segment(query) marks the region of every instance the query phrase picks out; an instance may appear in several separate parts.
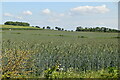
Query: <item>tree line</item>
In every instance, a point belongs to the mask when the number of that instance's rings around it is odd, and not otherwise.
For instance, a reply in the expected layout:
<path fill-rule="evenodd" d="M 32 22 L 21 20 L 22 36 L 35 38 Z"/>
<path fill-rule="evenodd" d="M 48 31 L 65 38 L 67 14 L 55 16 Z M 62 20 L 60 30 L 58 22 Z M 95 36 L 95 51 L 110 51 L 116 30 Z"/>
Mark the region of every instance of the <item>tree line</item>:
<path fill-rule="evenodd" d="M 75 31 L 89 32 L 120 32 L 120 30 L 112 29 L 104 27 L 96 27 L 94 28 L 90 27 L 91 28 L 86 27 L 84 28 L 80 26 L 75 28 L 77 29 Z M 8 25 L 21 26 L 30 26 L 30 24 L 29 23 L 21 22 L 16 22 L 18 21 L 14 22 L 12 21 L 8 21 L 4 23 L 4 25 Z M 64 30 L 64 28 L 59 27 L 55 27 L 56 30 L 61 31 L 66 31 L 68 30 Z M 49 26 L 45 27 L 42 28 L 44 29 L 48 29 L 55 30 L 50 28 L 52 27 Z M 33 27 L 40 28 L 39 26 L 31 26 Z M 71 30 L 72 32 L 74 31 L 72 30 Z"/>
<path fill-rule="evenodd" d="M 16 22 L 18 21 L 14 22 L 12 21 L 8 21 L 4 23 L 4 25 L 8 25 L 21 26 L 30 26 L 30 24 L 29 23 L 21 22 Z"/>
<path fill-rule="evenodd" d="M 80 26 L 81 27 L 76 27 L 76 30 L 75 31 L 88 32 L 120 32 L 120 30 L 112 29 L 104 27 L 94 27 L 96 28 L 89 27 L 91 28 L 86 27 L 84 28 Z M 61 31 L 68 31 L 63 29 L 65 28 L 55 27 L 55 28 L 56 30 Z M 51 27 L 49 26 L 45 27 L 42 28 L 44 29 L 51 29 Z M 35 26 L 35 27 L 40 28 L 39 26 Z M 72 32 L 74 31 L 72 30 L 71 30 Z M 53 28 L 52 30 L 54 30 Z"/>
<path fill-rule="evenodd" d="M 120 30 L 112 29 L 104 27 L 100 27 L 90 28 L 86 27 L 84 28 L 80 26 L 81 27 L 78 27 L 77 26 L 76 31 L 81 31 L 85 32 L 83 31 L 88 32 L 120 32 Z"/>
<path fill-rule="evenodd" d="M 65 28 L 55 27 L 56 30 L 61 31 L 67 31 L 63 29 Z M 49 26 L 46 27 L 43 27 L 43 29 L 50 29 L 55 30 Z M 40 28 L 39 26 L 31 26 L 33 27 Z"/>

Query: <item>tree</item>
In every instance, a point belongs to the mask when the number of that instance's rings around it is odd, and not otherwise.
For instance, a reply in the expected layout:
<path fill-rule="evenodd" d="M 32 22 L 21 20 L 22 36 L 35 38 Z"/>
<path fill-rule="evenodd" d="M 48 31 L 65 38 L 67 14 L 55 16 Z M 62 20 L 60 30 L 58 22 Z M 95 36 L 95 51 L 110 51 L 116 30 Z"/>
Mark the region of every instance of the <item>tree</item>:
<path fill-rule="evenodd" d="M 42 28 L 45 29 L 45 27 Z"/>
<path fill-rule="evenodd" d="M 95 31 L 100 31 L 100 29 L 101 28 L 97 27 L 96 26 Z"/>
<path fill-rule="evenodd" d="M 41 28 L 39 26 L 35 26 L 37 28 Z"/>
<path fill-rule="evenodd" d="M 63 31 L 64 31 L 64 28 L 60 29 Z"/>
<path fill-rule="evenodd" d="M 80 26 L 81 27 L 77 27 L 76 30 L 77 31 L 83 31 L 83 28 Z"/>
<path fill-rule="evenodd" d="M 88 27 L 83 28 L 80 26 L 81 27 L 77 27 L 76 30 L 77 31 L 84 31 L 97 32 L 120 32 L 119 30 L 106 28 L 107 27 L 103 27 L 99 28 L 101 27 L 91 28 L 93 27 L 87 28 Z"/>
<path fill-rule="evenodd" d="M 47 29 L 51 29 L 50 26 L 47 26 Z"/>
<path fill-rule="evenodd" d="M 55 27 L 55 29 L 58 29 L 58 27 Z"/>
<path fill-rule="evenodd" d="M 62 29 L 60 27 L 56 27 L 54 28 L 60 31 Z"/>
<path fill-rule="evenodd" d="M 21 22 L 16 22 L 18 21 L 14 22 L 12 21 L 8 21 L 4 23 L 4 25 L 8 25 L 21 26 L 30 26 L 30 24 L 29 23 Z"/>
<path fill-rule="evenodd" d="M 62 28 L 58 28 L 59 32 L 61 29 Z"/>

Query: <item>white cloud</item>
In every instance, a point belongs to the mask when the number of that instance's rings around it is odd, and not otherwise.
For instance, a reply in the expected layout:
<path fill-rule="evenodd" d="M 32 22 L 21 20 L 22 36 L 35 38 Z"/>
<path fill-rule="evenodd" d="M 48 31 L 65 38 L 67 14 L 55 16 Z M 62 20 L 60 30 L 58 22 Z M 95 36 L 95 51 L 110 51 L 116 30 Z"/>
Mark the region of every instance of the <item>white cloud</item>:
<path fill-rule="evenodd" d="M 4 13 L 4 16 L 13 17 L 13 15 L 9 13 Z"/>
<path fill-rule="evenodd" d="M 109 11 L 109 9 L 105 6 L 107 5 L 103 5 L 101 6 L 81 6 L 74 8 L 71 9 L 71 12 L 77 14 L 82 14 L 80 13 L 84 14 L 97 13 L 105 13 Z"/>
<path fill-rule="evenodd" d="M 23 14 L 28 15 L 32 15 L 32 12 L 28 10 L 27 11 L 23 11 Z"/>
<path fill-rule="evenodd" d="M 24 19 L 23 18 L 22 16 L 18 16 L 14 18 L 20 19 Z"/>
<path fill-rule="evenodd" d="M 45 9 L 41 12 L 45 14 L 50 14 L 52 12 L 48 9 Z"/>
<path fill-rule="evenodd" d="M 63 13 L 62 13 L 58 15 L 61 16 L 61 17 L 66 15 Z"/>
<path fill-rule="evenodd" d="M 20 19 L 24 19 L 23 18 L 22 16 L 15 16 L 9 13 L 4 13 L 4 16 L 12 18 Z"/>
<path fill-rule="evenodd" d="M 51 22 L 57 22 L 61 21 L 62 17 L 63 19 L 65 15 L 64 13 L 56 13 L 52 12 L 48 17 L 48 21 Z"/>

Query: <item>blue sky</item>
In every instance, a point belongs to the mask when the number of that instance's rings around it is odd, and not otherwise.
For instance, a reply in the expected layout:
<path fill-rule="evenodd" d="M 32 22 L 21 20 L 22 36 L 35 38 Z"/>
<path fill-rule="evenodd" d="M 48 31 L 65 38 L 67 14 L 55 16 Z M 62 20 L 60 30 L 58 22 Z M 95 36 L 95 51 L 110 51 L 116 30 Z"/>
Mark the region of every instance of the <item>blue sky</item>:
<path fill-rule="evenodd" d="M 36 2 L 34 1 L 39 2 L 116 2 L 120 1 L 120 0 L 2 0 L 0 1 L 7 2 Z"/>
<path fill-rule="evenodd" d="M 117 29 L 118 27 L 118 9 L 117 2 L 3 2 L 2 5 L 2 22 L 1 24 L 5 22 L 6 21 L 19 21 L 28 22 L 32 25 L 37 25 L 41 27 L 46 26 L 50 26 L 53 28 L 57 26 L 63 27 L 63 28 L 71 30 L 76 30 L 74 29 L 78 26 L 88 27 L 105 26 L 110 28 L 114 28 Z"/>

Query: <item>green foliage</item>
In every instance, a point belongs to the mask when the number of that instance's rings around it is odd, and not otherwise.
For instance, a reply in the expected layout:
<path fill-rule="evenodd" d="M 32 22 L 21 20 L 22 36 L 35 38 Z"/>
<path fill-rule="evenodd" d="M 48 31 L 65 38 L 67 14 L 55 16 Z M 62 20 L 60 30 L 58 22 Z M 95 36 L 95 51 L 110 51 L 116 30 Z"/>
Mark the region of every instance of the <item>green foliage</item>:
<path fill-rule="evenodd" d="M 113 67 L 108 67 L 107 72 L 106 74 L 103 70 L 103 73 L 100 75 L 104 78 L 118 78 L 119 76 L 119 70 L 117 68 Z"/>
<path fill-rule="evenodd" d="M 54 28 L 60 31 L 64 31 L 64 28 L 56 27 Z"/>
<path fill-rule="evenodd" d="M 92 28 L 86 28 L 88 27 L 84 28 L 80 26 L 81 27 L 77 27 L 76 30 L 76 31 L 80 31 L 91 32 L 120 32 L 120 30 L 112 29 L 104 27 L 100 27 Z"/>
<path fill-rule="evenodd" d="M 2 74 L 2 78 L 9 79 L 10 79 L 10 78 L 12 74 L 11 72 L 9 72 L 5 73 L 3 76 Z"/>
<path fill-rule="evenodd" d="M 47 69 L 44 74 L 44 77 L 48 79 L 51 78 L 55 77 L 54 76 L 54 75 L 59 67 L 58 63 L 57 65 L 53 66 L 52 67 L 52 68 Z M 53 73 L 54 73 L 54 74 L 53 75 Z"/>
<path fill-rule="evenodd" d="M 109 67 L 108 69 L 101 69 L 101 70 L 94 71 L 94 70 L 93 71 L 92 70 L 87 70 L 86 72 L 81 71 L 81 72 L 77 72 L 77 71 L 75 71 L 75 69 L 71 68 L 68 69 L 66 72 L 65 71 L 62 71 L 62 72 L 57 72 L 57 71 L 55 71 L 55 70 L 52 72 L 52 74 L 50 74 L 49 78 L 53 78 L 54 79 L 54 78 L 114 78 L 117 79 L 118 78 L 118 74 L 119 72 L 118 72 L 118 69 L 115 69 L 114 67 Z M 109 68 L 111 68 L 110 70 Z M 109 70 L 111 71 L 109 72 Z M 51 69 L 48 69 L 51 70 Z M 112 71 L 111 70 L 112 69 Z M 47 70 L 48 71 L 48 70 Z"/>
<path fill-rule="evenodd" d="M 8 25 L 21 26 L 30 26 L 30 24 L 28 23 L 22 22 L 18 22 L 8 21 L 4 23 L 4 25 Z"/>
<path fill-rule="evenodd" d="M 47 25 L 47 29 L 50 29 L 52 27 L 48 26 Z"/>

